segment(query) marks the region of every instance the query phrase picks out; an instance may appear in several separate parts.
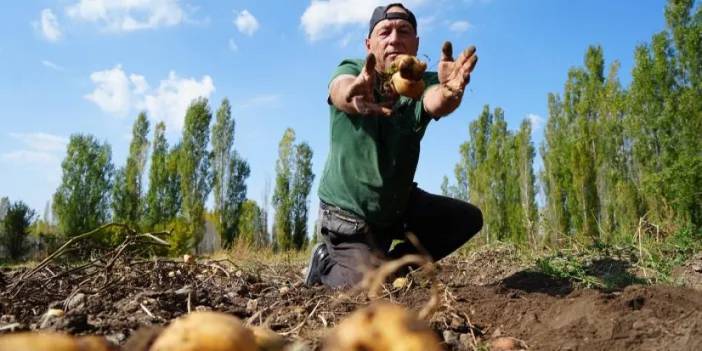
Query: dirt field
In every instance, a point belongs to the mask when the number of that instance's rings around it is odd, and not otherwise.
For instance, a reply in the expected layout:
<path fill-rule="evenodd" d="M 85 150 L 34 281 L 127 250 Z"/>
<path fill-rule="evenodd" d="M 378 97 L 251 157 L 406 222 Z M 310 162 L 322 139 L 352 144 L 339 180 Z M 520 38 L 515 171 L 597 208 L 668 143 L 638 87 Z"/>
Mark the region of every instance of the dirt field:
<path fill-rule="evenodd" d="M 160 260 L 118 261 L 111 268 L 93 267 L 63 274 L 65 267 L 50 266 L 19 282 L 19 277 L 28 270 L 5 270 L 0 273 L 0 327 L 3 331 L 44 329 L 65 331 L 75 334 L 103 334 L 116 343 L 123 344 L 135 330 L 147 325 L 162 325 L 190 310 L 216 310 L 231 313 L 255 325 L 266 324 L 275 331 L 307 345 L 311 351 L 318 347 L 326 332 L 351 311 L 369 302 L 363 293 L 346 294 L 321 288 L 302 287 L 302 265 L 293 263 L 274 265 L 228 260 L 199 260 L 193 264 L 170 260 Z M 555 279 L 519 264 L 508 250 L 485 250 L 465 257 L 453 257 L 439 263 L 437 293 L 441 298 L 430 324 L 445 341 L 447 350 L 483 349 L 489 340 L 498 336 L 510 336 L 523 340 L 531 350 L 702 350 L 702 295 L 699 290 L 684 287 L 631 285 L 619 291 L 605 291 L 577 288 L 572 281 Z M 416 275 L 405 288 L 397 289 L 387 285 L 383 297 L 418 310 L 427 303 L 431 292 L 426 276 Z M 697 271 L 702 256 L 681 268 L 681 279 L 698 282 L 702 273 Z M 45 317 L 45 312 L 51 308 L 66 310 L 62 317 Z"/>

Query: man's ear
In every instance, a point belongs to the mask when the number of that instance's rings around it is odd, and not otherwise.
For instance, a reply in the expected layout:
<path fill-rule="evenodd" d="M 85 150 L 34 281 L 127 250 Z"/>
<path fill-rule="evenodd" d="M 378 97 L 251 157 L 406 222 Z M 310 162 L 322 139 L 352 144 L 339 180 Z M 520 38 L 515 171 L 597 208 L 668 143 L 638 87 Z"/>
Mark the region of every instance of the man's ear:
<path fill-rule="evenodd" d="M 372 52 L 370 50 L 370 39 L 368 38 L 366 38 L 364 42 L 365 47 L 367 51 L 367 53 L 368 53 Z"/>

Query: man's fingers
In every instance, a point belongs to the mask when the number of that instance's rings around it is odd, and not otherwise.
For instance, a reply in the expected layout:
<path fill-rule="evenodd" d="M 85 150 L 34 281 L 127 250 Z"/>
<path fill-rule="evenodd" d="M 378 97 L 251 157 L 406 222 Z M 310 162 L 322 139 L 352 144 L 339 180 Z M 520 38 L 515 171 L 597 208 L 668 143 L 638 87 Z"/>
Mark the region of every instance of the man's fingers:
<path fill-rule="evenodd" d="M 372 76 L 375 71 L 376 61 L 376 59 L 373 53 L 369 53 L 366 58 L 366 60 L 364 68 L 365 73 L 369 75 L 370 76 Z"/>
<path fill-rule="evenodd" d="M 476 50 L 475 46 L 472 46 L 468 48 L 464 50 L 463 50 L 456 60 L 456 63 L 460 66 L 464 65 L 471 57 L 475 55 Z"/>
<path fill-rule="evenodd" d="M 478 56 L 477 55 L 473 55 L 469 61 L 469 69 L 468 73 L 471 73 L 474 69 L 477 64 L 478 60 Z"/>
<path fill-rule="evenodd" d="M 453 50 L 451 41 L 447 41 L 443 44 L 442 48 L 441 61 L 453 61 Z"/>
<path fill-rule="evenodd" d="M 362 96 L 366 95 L 366 89 L 365 85 L 357 80 L 353 83 L 352 84 L 347 93 L 345 97 L 345 98 L 347 102 L 351 102 L 352 99 L 357 96 Z"/>

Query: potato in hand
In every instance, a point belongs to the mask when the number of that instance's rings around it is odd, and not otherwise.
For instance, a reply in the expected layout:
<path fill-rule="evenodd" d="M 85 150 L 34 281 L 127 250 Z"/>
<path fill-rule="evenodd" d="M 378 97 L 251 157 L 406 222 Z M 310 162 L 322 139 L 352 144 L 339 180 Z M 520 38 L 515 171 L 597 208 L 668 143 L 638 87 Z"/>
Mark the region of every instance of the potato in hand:
<path fill-rule="evenodd" d="M 427 66 L 426 64 L 415 57 L 410 55 L 398 55 L 395 59 L 389 70 L 391 77 L 391 83 L 395 91 L 400 95 L 412 98 L 416 100 L 421 97 L 425 88 L 424 82 L 422 78 Z"/>

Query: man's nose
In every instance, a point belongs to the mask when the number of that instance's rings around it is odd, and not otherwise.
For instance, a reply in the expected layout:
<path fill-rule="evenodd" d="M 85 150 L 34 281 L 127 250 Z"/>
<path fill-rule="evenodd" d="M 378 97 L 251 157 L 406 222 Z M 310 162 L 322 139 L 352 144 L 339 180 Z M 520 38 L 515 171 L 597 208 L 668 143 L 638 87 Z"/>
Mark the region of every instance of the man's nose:
<path fill-rule="evenodd" d="M 390 32 L 390 33 L 388 37 L 388 42 L 391 43 L 395 43 L 399 42 L 399 40 L 400 36 L 398 31 L 394 29 Z"/>

